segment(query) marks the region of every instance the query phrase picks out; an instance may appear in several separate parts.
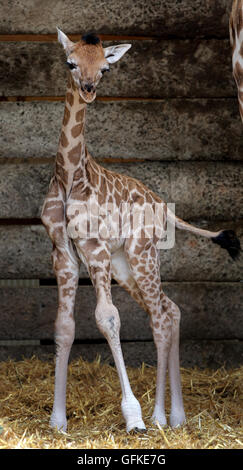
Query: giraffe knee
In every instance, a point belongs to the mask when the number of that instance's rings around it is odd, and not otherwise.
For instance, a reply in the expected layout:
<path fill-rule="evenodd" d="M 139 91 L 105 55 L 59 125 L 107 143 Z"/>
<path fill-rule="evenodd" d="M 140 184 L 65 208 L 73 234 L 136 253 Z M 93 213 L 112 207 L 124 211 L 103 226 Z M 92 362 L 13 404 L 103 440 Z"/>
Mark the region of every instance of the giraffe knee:
<path fill-rule="evenodd" d="M 166 313 L 171 316 L 173 324 L 179 324 L 180 322 L 181 316 L 181 312 L 178 306 L 171 300 L 167 297 L 168 296 L 163 295 L 162 300 L 162 310 L 165 314 Z"/>
<path fill-rule="evenodd" d="M 179 338 L 180 330 L 180 326 L 181 312 L 178 306 L 172 301 L 166 297 L 166 298 L 163 299 L 162 305 L 163 309 L 167 312 L 171 319 L 171 324 L 172 342 L 178 342 Z"/>
<path fill-rule="evenodd" d="M 98 303 L 95 312 L 95 316 L 97 325 L 102 334 L 107 338 L 105 339 L 111 339 L 119 335 L 120 329 L 120 319 L 118 311 L 116 307 L 112 304 L 105 303 L 101 302 L 103 303 Z"/>
<path fill-rule="evenodd" d="M 54 245 L 52 253 L 52 263 L 54 272 L 58 281 L 60 277 L 61 284 L 63 284 L 69 280 L 69 278 L 71 282 L 72 279 L 77 280 L 79 275 L 79 264 L 77 259 L 72 255 L 71 251 L 67 249 L 63 249 L 63 247 L 58 247 Z M 65 272 L 66 281 L 63 277 Z"/>
<path fill-rule="evenodd" d="M 172 301 L 164 295 L 162 299 L 161 312 L 151 316 L 150 320 L 150 324 L 152 328 L 154 340 L 157 345 L 163 344 L 169 346 L 175 337 L 179 335 L 181 313 L 179 307 Z"/>
<path fill-rule="evenodd" d="M 179 325 L 180 323 L 181 317 L 181 313 L 180 309 L 175 303 L 171 301 L 171 310 L 173 322 L 173 324 L 175 324 Z"/>
<path fill-rule="evenodd" d="M 162 314 L 154 316 L 152 315 L 150 319 L 150 325 L 152 329 L 154 341 L 157 346 L 161 344 L 163 344 L 166 348 L 170 346 L 172 334 L 172 320 L 170 315 L 163 313 Z"/>
<path fill-rule="evenodd" d="M 61 315 L 59 314 L 56 320 L 55 325 L 55 341 L 58 347 L 59 346 L 66 347 L 70 347 L 72 344 L 74 340 L 75 334 L 75 322 L 72 314 Z"/>

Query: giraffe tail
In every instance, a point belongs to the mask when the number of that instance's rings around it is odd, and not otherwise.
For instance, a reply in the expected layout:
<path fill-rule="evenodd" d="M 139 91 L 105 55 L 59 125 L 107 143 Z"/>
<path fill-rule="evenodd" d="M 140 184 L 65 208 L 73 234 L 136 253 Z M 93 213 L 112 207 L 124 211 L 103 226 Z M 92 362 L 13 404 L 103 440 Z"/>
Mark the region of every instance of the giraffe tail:
<path fill-rule="evenodd" d="M 240 241 L 233 230 L 221 230 L 217 232 L 214 232 L 196 227 L 188 223 L 177 217 L 176 217 L 174 213 L 167 209 L 167 215 L 169 220 L 173 223 L 175 223 L 176 228 L 188 231 L 207 238 L 211 239 L 213 243 L 218 244 L 222 248 L 226 249 L 233 260 L 235 260 L 239 257 L 241 249 Z"/>

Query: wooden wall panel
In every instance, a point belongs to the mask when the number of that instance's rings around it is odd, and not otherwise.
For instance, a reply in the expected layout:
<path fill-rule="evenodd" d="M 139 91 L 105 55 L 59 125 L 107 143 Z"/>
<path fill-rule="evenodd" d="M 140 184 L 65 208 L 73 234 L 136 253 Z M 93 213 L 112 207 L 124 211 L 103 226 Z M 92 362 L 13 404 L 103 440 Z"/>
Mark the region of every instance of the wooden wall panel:
<path fill-rule="evenodd" d="M 242 364 L 243 358 L 243 342 L 240 340 L 215 340 L 182 340 L 180 346 L 180 361 L 181 367 L 193 368 L 195 367 L 211 369 L 217 369 L 223 366 L 230 369 L 238 367 Z M 54 368 L 54 363 L 55 345 L 40 344 L 39 341 L 23 342 L 21 341 L 16 343 L 10 342 L 0 343 L 0 360 L 5 361 L 10 359 L 19 361 L 25 358 L 33 358 L 33 356 L 52 363 L 50 367 Z M 157 358 L 156 349 L 153 341 L 131 341 L 127 342 L 123 341 L 122 346 L 123 354 L 126 366 L 135 367 L 141 367 L 143 363 L 156 366 L 157 362 Z M 80 358 L 87 361 L 95 361 L 98 356 L 100 360 L 114 366 L 114 361 L 109 347 L 107 343 L 91 342 L 78 344 L 74 344 L 71 350 L 70 361 Z"/>
<path fill-rule="evenodd" d="M 161 277 L 163 281 L 240 281 L 242 277 L 242 257 L 233 262 L 228 254 L 217 245 L 213 244 L 210 240 L 182 231 L 176 230 L 176 242 L 174 248 L 160 251 L 161 265 Z M 51 258 L 52 244 L 43 226 L 35 226 L 17 225 L 9 226 L 5 225 L 0 227 L 0 279 L 46 279 L 55 277 L 52 268 Z M 208 223 L 205 222 L 196 224 L 214 231 L 221 229 L 234 229 L 243 244 L 243 224 L 239 223 L 229 222 Z M 80 279 L 89 278 L 85 266 L 81 263 L 80 274 Z"/>
<path fill-rule="evenodd" d="M 236 91 L 231 69 L 231 50 L 228 38 L 224 40 L 211 39 L 175 40 L 155 39 L 157 40 L 129 40 L 132 47 L 122 60 L 110 67 L 110 73 L 103 77 L 98 87 L 98 96 L 117 97 L 169 98 L 180 97 L 229 97 L 236 96 Z M 0 74 L 0 94 L 7 96 L 65 96 L 67 76 L 66 58 L 61 45 L 56 42 L 22 42 L 5 42 L 1 43 L 0 58 L 1 67 Z M 111 45 L 116 41 L 104 41 L 104 47 Z"/>
<path fill-rule="evenodd" d="M 108 2 L 93 0 L 83 0 L 81 4 L 79 0 L 70 0 L 67 5 L 66 1 L 44 0 L 38 3 L 31 0 L 22 0 L 18 2 L 11 0 L 5 0 L 1 13 L 0 30 L 1 34 L 20 33 L 32 33 L 36 34 L 55 33 L 57 26 L 63 28 L 64 32 L 81 33 L 93 30 L 101 33 L 118 35 L 123 34 L 157 36 L 181 36 L 192 37 L 204 35 L 210 35 L 216 37 L 228 36 L 228 20 L 231 4 L 230 0 L 207 0 L 203 1 L 199 0 L 149 0 L 137 0 L 133 2 L 129 0 L 123 0 L 122 3 L 112 0 Z"/>
<path fill-rule="evenodd" d="M 180 306 L 182 314 L 181 329 L 181 339 L 243 339 L 243 322 L 241 308 L 243 290 L 240 283 L 194 283 L 193 288 L 190 283 L 164 283 L 164 292 Z M 1 297 L 0 301 L 2 322 L 0 340 L 7 339 L 11 340 L 30 339 L 53 340 L 54 330 L 54 324 L 57 308 L 57 288 L 53 287 L 29 288 L 14 288 L 0 287 Z M 152 336 L 147 315 L 120 286 L 112 286 L 112 293 L 113 301 L 119 310 L 121 318 L 121 340 L 151 340 Z M 76 339 L 83 340 L 96 340 L 104 338 L 96 326 L 94 313 L 96 302 L 93 287 L 89 286 L 78 288 L 75 311 L 76 325 Z"/>
<path fill-rule="evenodd" d="M 239 116 L 238 105 L 236 99 L 174 99 L 176 100 L 148 101 L 135 100 L 130 101 L 96 102 L 88 107 L 87 115 L 86 138 L 88 149 L 95 158 L 111 158 L 161 160 L 171 161 L 182 160 L 241 160 L 243 153 L 242 126 Z M 29 157 L 48 158 L 56 154 L 64 109 L 64 104 L 60 102 L 36 102 L 1 103 L 2 128 L 0 144 L 0 153 L 1 157 L 25 158 Z"/>
<path fill-rule="evenodd" d="M 167 202 L 176 203 L 176 214 L 185 219 L 199 219 L 227 221 L 240 220 L 242 216 L 242 195 L 241 186 L 243 169 L 241 164 L 236 162 L 229 163 L 217 162 L 146 162 L 108 164 L 109 168 L 119 172 L 139 179 Z M 49 185 L 49 181 L 53 170 L 53 163 L 39 164 L 15 163 L 0 165 L 0 178 L 1 192 L 0 219 L 17 218 L 35 218 L 40 216 L 42 204 Z"/>

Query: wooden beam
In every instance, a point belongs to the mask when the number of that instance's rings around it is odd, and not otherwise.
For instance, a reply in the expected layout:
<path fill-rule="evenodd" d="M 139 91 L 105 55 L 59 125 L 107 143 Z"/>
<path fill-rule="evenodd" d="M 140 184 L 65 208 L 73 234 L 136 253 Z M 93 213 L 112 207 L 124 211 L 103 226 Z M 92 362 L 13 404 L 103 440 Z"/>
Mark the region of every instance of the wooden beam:
<path fill-rule="evenodd" d="M 243 341 L 239 340 L 192 340 L 188 339 L 180 342 L 180 366 L 189 368 L 200 367 L 198 368 L 217 369 L 222 366 L 230 369 L 241 366 L 243 361 Z M 45 343 L 35 340 L 30 340 L 25 342 L 9 342 L 0 344 L 0 361 L 14 360 L 21 361 L 25 358 L 33 359 L 33 356 L 41 360 L 50 361 L 50 368 L 54 364 L 55 346 L 51 343 Z M 122 348 L 126 366 L 135 367 L 141 367 L 143 363 L 152 366 L 157 366 L 157 358 L 156 349 L 153 341 L 122 341 Z M 76 360 L 82 357 L 82 359 L 91 362 L 95 360 L 99 357 L 101 361 L 110 364 L 114 367 L 114 361 L 109 347 L 107 343 L 96 341 L 98 342 L 75 342 L 71 349 L 70 361 Z"/>
<path fill-rule="evenodd" d="M 0 42 L 44 42 L 48 43 L 53 42 L 58 42 L 57 33 L 53 34 L 0 34 Z M 125 35 L 103 34 L 99 34 L 100 39 L 103 41 L 145 41 L 150 40 L 157 39 L 157 36 L 153 35 L 149 36 L 144 35 Z M 78 42 L 81 38 L 81 34 L 72 34 L 66 33 L 72 42 Z"/>
<path fill-rule="evenodd" d="M 189 283 L 183 282 L 164 283 L 164 291 L 180 308 L 182 313 L 181 326 L 181 340 L 192 339 L 196 340 L 205 339 L 238 339 L 243 340 L 243 319 L 240 306 L 243 299 L 243 289 L 241 283 L 220 282 Z M 51 287 L 1 287 L 0 305 L 1 315 L 0 341 L 9 339 L 16 340 L 26 339 L 53 340 L 54 334 L 54 323 L 57 311 L 57 287 Z M 112 286 L 112 298 L 120 313 L 121 319 L 121 337 L 122 341 L 133 340 L 152 340 L 152 333 L 150 328 L 148 316 L 129 295 L 120 286 Z M 76 334 L 76 340 L 98 340 L 103 338 L 96 325 L 95 318 L 95 312 L 96 300 L 93 286 L 78 287 L 75 306 Z"/>
<path fill-rule="evenodd" d="M 0 224 L 0 279 L 41 279 L 41 285 L 49 285 L 51 279 L 55 279 L 51 260 L 52 244 L 40 219 L 6 219 L 4 225 Z M 184 231 L 176 230 L 175 245 L 171 250 L 160 250 L 161 264 L 161 278 L 165 281 L 240 281 L 242 277 L 242 259 L 233 262 L 226 252 L 209 240 Z M 214 231 L 225 229 L 235 230 L 243 247 L 243 223 L 232 221 L 221 221 L 215 222 L 195 220 L 190 222 L 197 226 Z M 86 269 L 82 263 L 80 273 L 80 279 L 89 279 Z"/>
<path fill-rule="evenodd" d="M 213 35 L 215 37 L 228 37 L 228 22 L 231 4 L 228 0 L 218 0 L 203 2 L 199 0 L 182 0 L 178 2 L 165 0 L 161 1 L 136 0 L 136 3 L 129 0 L 109 0 L 109 2 L 97 2 L 97 0 L 69 0 L 68 5 L 64 2 L 56 2 L 56 0 L 43 0 L 39 3 L 32 0 L 21 0 L 17 2 L 5 2 L 1 10 L 0 31 L 3 35 L 16 34 L 31 34 L 56 36 L 56 25 L 68 33 L 78 37 L 83 33 L 91 30 L 114 37 L 141 36 L 170 36 L 189 37 Z"/>
<path fill-rule="evenodd" d="M 105 102 L 98 101 L 89 106 L 86 118 L 86 144 L 91 154 L 96 158 L 116 158 L 133 159 L 168 161 L 196 161 L 242 160 L 243 153 L 242 126 L 240 119 L 237 99 L 184 99 L 138 101 L 137 99 Z M 2 102 L 1 107 L 2 128 L 0 142 L 1 153 L 2 157 L 17 158 L 29 158 L 35 156 L 39 158 L 50 158 L 56 154 L 63 115 L 63 102 L 53 102 Z"/>
<path fill-rule="evenodd" d="M 101 81 L 96 92 L 101 100 L 126 98 L 131 99 L 155 99 L 183 97 L 227 97 L 236 96 L 236 86 L 232 76 L 231 53 L 230 45 L 228 40 L 166 40 L 149 38 L 149 40 L 131 40 L 132 48 L 110 71 Z M 44 100 L 48 97 L 52 99 L 57 97 L 62 100 L 66 91 L 67 69 L 62 48 L 56 43 L 31 42 L 1 42 L 0 59 L 2 66 L 0 85 L 0 95 L 10 97 L 37 97 Z M 112 41 L 108 41 L 105 45 L 110 45 Z"/>
<path fill-rule="evenodd" d="M 62 102 L 65 100 L 65 96 L 40 96 L 42 95 L 36 96 L 5 96 L 3 94 L 0 98 L 0 102 L 40 102 L 44 101 L 45 102 Z M 97 96 L 95 101 L 106 102 L 116 102 L 125 101 L 140 102 L 157 103 L 163 102 L 163 98 L 157 98 L 137 97 L 133 97 L 113 96 L 115 97 L 109 96 Z"/>
<path fill-rule="evenodd" d="M 241 219 L 243 210 L 242 199 L 242 166 L 240 162 L 194 162 L 188 161 L 162 162 L 158 161 L 152 162 L 148 160 L 143 162 L 129 163 L 125 162 L 121 164 L 112 163 L 107 166 L 110 170 L 133 177 L 141 181 L 150 188 L 164 200 L 176 204 L 176 214 L 185 219 L 201 219 L 218 221 L 223 220 L 228 221 Z M 25 163 L 0 165 L 0 179 L 1 193 L 0 218 L 35 218 L 40 216 L 41 209 L 53 171 L 53 165 L 48 164 L 33 164 Z"/>

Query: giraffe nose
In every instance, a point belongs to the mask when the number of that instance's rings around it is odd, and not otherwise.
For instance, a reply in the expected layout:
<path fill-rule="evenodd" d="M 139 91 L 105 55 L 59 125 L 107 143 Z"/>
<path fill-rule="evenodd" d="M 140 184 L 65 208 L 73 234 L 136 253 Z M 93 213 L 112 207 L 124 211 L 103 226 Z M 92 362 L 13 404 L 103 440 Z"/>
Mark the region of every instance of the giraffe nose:
<path fill-rule="evenodd" d="M 85 89 L 87 92 L 91 92 L 94 88 L 95 87 L 91 84 L 87 84 L 85 85 Z"/>

